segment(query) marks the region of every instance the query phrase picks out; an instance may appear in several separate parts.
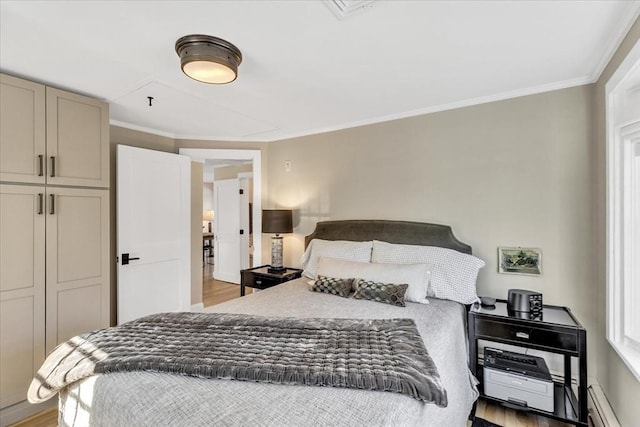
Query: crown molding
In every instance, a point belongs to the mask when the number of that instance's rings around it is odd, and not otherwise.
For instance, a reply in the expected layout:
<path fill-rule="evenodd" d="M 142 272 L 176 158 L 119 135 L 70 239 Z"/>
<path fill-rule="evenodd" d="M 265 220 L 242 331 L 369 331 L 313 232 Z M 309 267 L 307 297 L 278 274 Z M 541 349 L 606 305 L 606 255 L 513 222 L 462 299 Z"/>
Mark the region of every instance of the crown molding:
<path fill-rule="evenodd" d="M 274 138 L 266 137 L 262 138 L 254 137 L 233 137 L 211 136 L 175 134 L 116 120 L 111 120 L 110 124 L 130 129 L 175 139 L 203 140 L 237 142 L 273 142 L 360 127 L 380 123 L 434 113 L 510 99 L 538 94 L 594 83 L 592 76 L 584 76 L 579 78 L 521 89 L 480 97 L 403 112 L 356 121 L 344 123 L 334 126 L 313 129 L 308 131 L 296 132 L 281 134 Z"/>

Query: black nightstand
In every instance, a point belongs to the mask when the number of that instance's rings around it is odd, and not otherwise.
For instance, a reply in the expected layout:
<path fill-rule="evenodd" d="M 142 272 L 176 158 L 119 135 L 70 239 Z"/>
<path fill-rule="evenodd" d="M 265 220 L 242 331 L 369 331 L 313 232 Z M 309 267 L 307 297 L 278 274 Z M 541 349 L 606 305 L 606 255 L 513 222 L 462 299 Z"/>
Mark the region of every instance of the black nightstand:
<path fill-rule="evenodd" d="M 567 307 L 544 305 L 541 319 L 535 320 L 508 313 L 506 301 L 498 300 L 493 308 L 476 304 L 471 307 L 468 314 L 469 352 L 469 362 L 471 371 L 480 382 L 479 389 L 483 398 L 515 409 L 527 411 L 579 426 L 587 426 L 587 368 L 586 331 Z M 484 395 L 482 360 L 478 360 L 478 342 L 480 340 L 502 343 L 564 355 L 564 378 L 560 381 L 554 381 L 554 412 L 549 412 L 525 407 Z M 579 374 L 577 396 L 572 389 L 571 384 L 572 358 L 577 358 L 578 374 Z"/>
<path fill-rule="evenodd" d="M 303 270 L 299 269 L 287 268 L 281 273 L 272 273 L 268 272 L 269 265 L 265 265 L 263 266 L 242 270 L 241 271 L 241 296 L 245 296 L 245 287 L 264 289 L 275 286 L 288 281 L 301 277 Z"/>

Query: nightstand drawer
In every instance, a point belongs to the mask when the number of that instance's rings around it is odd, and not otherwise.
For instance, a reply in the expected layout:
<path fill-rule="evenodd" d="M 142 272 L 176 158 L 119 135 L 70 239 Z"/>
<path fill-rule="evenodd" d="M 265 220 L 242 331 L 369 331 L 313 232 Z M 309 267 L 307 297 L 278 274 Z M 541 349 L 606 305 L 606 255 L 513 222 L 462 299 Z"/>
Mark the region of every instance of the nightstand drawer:
<path fill-rule="evenodd" d="M 266 277 L 262 276 L 254 275 L 252 278 L 253 284 L 247 286 L 259 289 L 264 289 L 283 283 L 283 280 Z"/>
<path fill-rule="evenodd" d="M 265 289 L 274 286 L 283 282 L 283 281 L 277 278 L 273 278 L 260 275 L 247 271 L 242 271 L 241 274 L 242 275 L 241 279 L 245 286 L 253 288 L 261 289 Z"/>
<path fill-rule="evenodd" d="M 485 336 L 493 338 L 499 338 L 511 341 L 556 349 L 561 349 L 566 351 L 577 352 L 578 348 L 577 334 L 544 329 L 523 325 L 517 325 L 484 319 L 476 319 L 475 327 L 477 336 Z"/>
<path fill-rule="evenodd" d="M 288 268 L 275 272 L 267 265 L 241 270 L 241 296 L 245 296 L 245 287 L 261 289 L 266 289 L 283 283 L 301 277 L 302 271 L 301 269 Z"/>

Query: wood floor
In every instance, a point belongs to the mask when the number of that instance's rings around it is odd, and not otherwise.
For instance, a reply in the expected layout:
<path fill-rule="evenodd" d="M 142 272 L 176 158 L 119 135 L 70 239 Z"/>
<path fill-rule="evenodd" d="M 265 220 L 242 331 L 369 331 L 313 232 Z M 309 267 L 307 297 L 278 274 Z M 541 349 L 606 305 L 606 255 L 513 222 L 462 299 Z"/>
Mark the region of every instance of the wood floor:
<path fill-rule="evenodd" d="M 240 297 L 240 285 L 216 280 L 213 277 L 213 264 L 205 264 L 205 268 L 203 270 L 203 305 L 206 307 Z M 247 289 L 247 292 L 251 292 L 251 289 Z"/>
<path fill-rule="evenodd" d="M 17 423 L 11 425 L 10 427 L 57 427 L 57 408 L 53 406 L 53 408 L 46 410 L 24 420 Z"/>
<path fill-rule="evenodd" d="M 565 427 L 570 425 L 542 417 L 530 415 L 523 412 L 519 412 L 479 400 L 476 411 L 476 416 L 504 427 Z M 240 297 L 240 285 L 214 280 L 212 276 L 213 265 L 206 265 L 203 274 L 203 305 L 206 307 Z M 53 408 L 13 425 L 12 427 L 55 427 L 57 423 L 57 409 Z M 470 421 L 467 426 L 472 426 Z"/>
<path fill-rule="evenodd" d="M 477 404 L 476 409 L 476 416 L 484 419 L 498 425 L 505 427 L 571 427 L 568 424 L 544 417 L 530 414 L 524 412 L 506 408 L 480 399 Z M 470 421 L 468 426 L 471 426 Z"/>

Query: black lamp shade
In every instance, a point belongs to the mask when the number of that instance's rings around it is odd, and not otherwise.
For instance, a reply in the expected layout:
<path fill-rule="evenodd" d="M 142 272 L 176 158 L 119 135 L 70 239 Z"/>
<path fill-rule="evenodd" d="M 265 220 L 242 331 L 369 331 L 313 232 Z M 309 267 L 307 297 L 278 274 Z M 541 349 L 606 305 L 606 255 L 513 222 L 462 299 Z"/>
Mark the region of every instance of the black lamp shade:
<path fill-rule="evenodd" d="M 262 229 L 263 233 L 274 233 L 278 234 L 283 233 L 293 233 L 292 214 L 292 210 L 280 209 L 274 210 L 262 210 Z"/>

